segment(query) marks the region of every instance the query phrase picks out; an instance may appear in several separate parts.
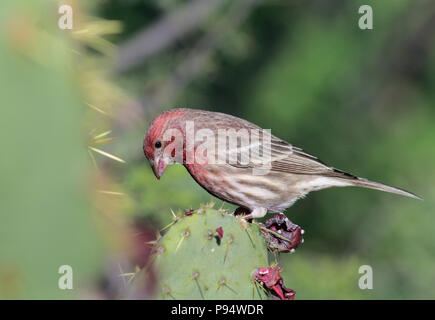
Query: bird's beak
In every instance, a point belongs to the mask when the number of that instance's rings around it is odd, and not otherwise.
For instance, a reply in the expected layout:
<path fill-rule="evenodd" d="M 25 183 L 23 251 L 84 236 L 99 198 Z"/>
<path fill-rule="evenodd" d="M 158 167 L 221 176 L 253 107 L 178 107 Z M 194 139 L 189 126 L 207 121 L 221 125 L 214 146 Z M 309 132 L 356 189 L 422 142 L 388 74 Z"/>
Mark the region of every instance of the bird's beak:
<path fill-rule="evenodd" d="M 155 158 L 153 163 L 151 165 L 154 173 L 158 180 L 162 176 L 168 164 L 161 156 Z"/>

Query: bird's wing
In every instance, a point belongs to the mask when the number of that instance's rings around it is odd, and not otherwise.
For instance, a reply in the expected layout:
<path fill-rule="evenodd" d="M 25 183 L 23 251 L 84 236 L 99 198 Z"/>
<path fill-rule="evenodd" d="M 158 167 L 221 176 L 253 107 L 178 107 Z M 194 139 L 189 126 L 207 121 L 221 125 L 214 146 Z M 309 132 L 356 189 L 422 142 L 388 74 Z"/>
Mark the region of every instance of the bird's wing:
<path fill-rule="evenodd" d="M 229 150 L 229 154 L 238 153 L 237 163 L 230 163 L 232 166 L 240 168 L 256 168 L 268 166 L 271 171 L 299 174 L 316 175 L 352 179 L 358 179 L 353 175 L 328 166 L 321 161 L 316 157 L 309 154 L 297 147 L 293 146 L 287 142 L 271 135 L 270 138 L 270 143 L 264 142 L 261 137 L 254 139 L 254 143 L 251 142 L 248 146 L 242 147 L 238 145 L 239 149 L 234 148 Z M 243 161 L 241 154 L 248 157 L 249 162 Z M 251 152 L 259 146 L 261 151 Z"/>
<path fill-rule="evenodd" d="M 305 152 L 301 149 L 293 146 L 293 152 L 286 157 L 282 159 L 272 161 L 272 171 L 278 171 L 299 174 L 318 175 L 330 177 L 334 177 L 352 179 L 357 179 L 357 177 L 353 175 L 334 168 L 326 165 L 316 157 L 313 156 Z"/>
<path fill-rule="evenodd" d="M 220 114 L 217 118 L 207 113 L 207 119 L 213 118 L 213 129 L 225 129 L 232 128 L 236 131 L 231 134 L 237 135 L 237 145 L 227 145 L 226 154 L 227 160 L 234 159 L 228 163 L 234 167 L 250 169 L 262 167 L 272 171 L 299 174 L 316 175 L 352 179 L 358 179 L 355 176 L 328 166 L 315 157 L 279 138 L 270 134 L 270 131 L 261 129 L 260 127 L 245 120 L 224 114 Z M 197 121 L 200 128 L 209 126 L 208 122 Z M 245 140 L 244 144 L 240 138 L 242 135 Z M 204 116 L 204 112 L 199 114 Z"/>

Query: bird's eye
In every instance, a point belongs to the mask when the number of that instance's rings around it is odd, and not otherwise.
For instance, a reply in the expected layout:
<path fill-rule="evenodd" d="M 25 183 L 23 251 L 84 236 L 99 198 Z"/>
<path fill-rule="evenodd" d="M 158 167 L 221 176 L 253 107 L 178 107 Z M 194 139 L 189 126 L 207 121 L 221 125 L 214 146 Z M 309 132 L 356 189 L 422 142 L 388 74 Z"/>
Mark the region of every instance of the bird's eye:
<path fill-rule="evenodd" d="M 162 146 L 160 141 L 156 141 L 155 144 L 155 148 L 158 148 L 156 149 L 161 148 L 161 146 Z"/>

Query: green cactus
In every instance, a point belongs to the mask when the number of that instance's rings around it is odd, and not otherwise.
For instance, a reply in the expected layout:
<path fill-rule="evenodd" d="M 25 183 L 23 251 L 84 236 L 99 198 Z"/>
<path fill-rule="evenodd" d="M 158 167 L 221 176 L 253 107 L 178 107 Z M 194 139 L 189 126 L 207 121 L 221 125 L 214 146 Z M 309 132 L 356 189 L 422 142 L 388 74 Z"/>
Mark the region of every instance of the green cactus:
<path fill-rule="evenodd" d="M 204 207 L 195 211 L 191 211 L 180 217 L 175 218 L 175 222 L 163 237 L 159 239 L 155 245 L 156 256 L 153 265 L 158 274 L 159 279 L 155 295 L 155 299 L 266 299 L 267 295 L 252 281 L 254 269 L 268 266 L 268 255 L 265 241 L 260 232 L 259 227 L 224 211 Z"/>

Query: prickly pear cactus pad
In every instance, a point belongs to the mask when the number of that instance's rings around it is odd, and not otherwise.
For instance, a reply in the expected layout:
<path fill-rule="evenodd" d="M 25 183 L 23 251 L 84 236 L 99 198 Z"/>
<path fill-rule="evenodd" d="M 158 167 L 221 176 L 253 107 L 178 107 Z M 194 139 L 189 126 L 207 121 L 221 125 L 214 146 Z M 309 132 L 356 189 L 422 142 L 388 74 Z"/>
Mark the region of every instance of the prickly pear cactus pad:
<path fill-rule="evenodd" d="M 215 210 L 208 208 L 202 208 L 195 211 L 191 210 L 182 217 L 178 218 L 163 237 L 155 244 L 156 257 L 154 261 L 154 267 L 158 274 L 159 278 L 155 299 L 267 299 L 267 296 L 260 287 L 253 282 L 253 274 L 256 269 L 269 265 L 266 244 L 258 226 L 220 210 Z"/>

